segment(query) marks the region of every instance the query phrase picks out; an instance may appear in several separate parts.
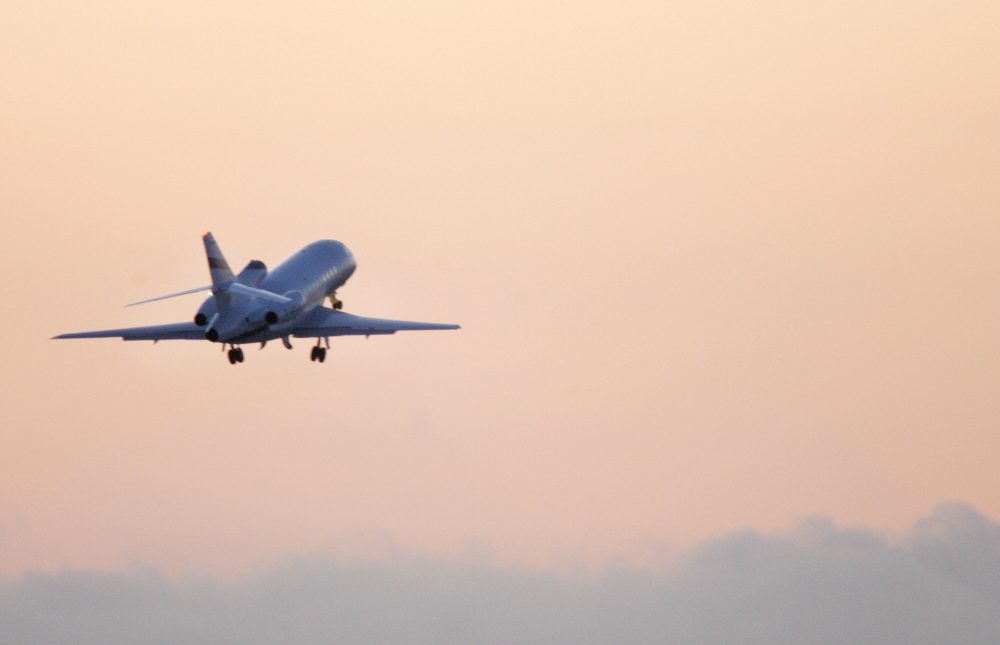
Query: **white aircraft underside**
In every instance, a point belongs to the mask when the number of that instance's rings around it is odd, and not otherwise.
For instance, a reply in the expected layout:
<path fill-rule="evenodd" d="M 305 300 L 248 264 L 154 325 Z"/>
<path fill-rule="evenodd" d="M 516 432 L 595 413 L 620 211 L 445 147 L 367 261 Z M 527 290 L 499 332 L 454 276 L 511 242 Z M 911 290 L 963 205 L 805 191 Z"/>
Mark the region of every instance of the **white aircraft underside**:
<path fill-rule="evenodd" d="M 391 320 L 358 316 L 340 311 L 342 303 L 336 298 L 336 290 L 348 280 L 356 268 L 355 258 L 343 243 L 332 240 L 321 240 L 308 245 L 269 273 L 263 262 L 254 259 L 235 277 L 210 232 L 203 236 L 212 284 L 133 303 L 129 306 L 210 290 L 213 294 L 203 302 L 192 322 L 63 334 L 53 337 L 59 339 L 119 337 L 126 341 L 205 340 L 231 346 L 228 355 L 230 363 L 243 362 L 243 352 L 239 345 L 246 343 L 262 343 L 281 338 L 286 348 L 291 348 L 289 337 L 318 339 L 310 355 L 310 360 L 324 362 L 330 337 L 350 335 L 378 335 L 410 330 L 455 330 L 459 325 Z M 326 298 L 330 299 L 333 308 L 322 306 Z M 320 339 L 325 340 L 326 347 L 320 346 Z"/>

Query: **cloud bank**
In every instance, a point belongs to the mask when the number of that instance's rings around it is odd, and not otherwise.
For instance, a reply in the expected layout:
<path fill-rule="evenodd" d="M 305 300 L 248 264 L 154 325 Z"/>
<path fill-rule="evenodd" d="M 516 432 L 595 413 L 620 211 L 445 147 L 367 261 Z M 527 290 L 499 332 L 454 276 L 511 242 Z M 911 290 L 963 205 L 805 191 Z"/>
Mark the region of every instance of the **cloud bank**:
<path fill-rule="evenodd" d="M 841 528 L 824 519 L 803 520 L 794 531 L 773 536 L 744 531 L 711 540 L 686 553 L 670 572 L 616 571 L 588 580 L 535 572 L 404 558 L 383 564 L 299 560 L 236 585 L 199 580 L 175 584 L 153 569 L 137 568 L 119 572 L 65 571 L 54 574 L 31 572 L 0 584 L 0 642 L 7 643 L 636 643 L 1000 643 L 1000 526 L 965 504 L 945 504 L 917 523 L 905 538 L 893 542 L 871 531 Z"/>

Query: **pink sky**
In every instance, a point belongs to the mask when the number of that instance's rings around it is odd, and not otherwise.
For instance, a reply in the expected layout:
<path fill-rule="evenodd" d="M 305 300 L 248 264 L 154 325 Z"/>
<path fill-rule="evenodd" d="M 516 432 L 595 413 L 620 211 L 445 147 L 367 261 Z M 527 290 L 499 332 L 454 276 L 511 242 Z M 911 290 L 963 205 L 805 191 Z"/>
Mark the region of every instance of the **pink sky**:
<path fill-rule="evenodd" d="M 774 3 L 336 3 L 247 5 L 5 3 L 0 10 L 0 193 L 4 218 L 0 414 L 0 575 L 63 565 L 112 568 L 140 560 L 174 572 L 241 573 L 304 553 L 377 558 L 400 552 L 557 568 L 659 563 L 692 542 L 743 526 L 774 531 L 810 513 L 898 532 L 941 500 L 962 500 L 1000 518 L 1000 333 L 1000 41 L 994 2 Z M 311 239 L 339 238 L 354 250 L 360 268 L 340 294 L 349 312 L 462 323 L 462 331 L 339 341 L 323 366 L 309 363 L 304 340 L 291 352 L 271 346 L 234 368 L 208 343 L 53 342 L 58 332 L 188 320 L 200 302 L 197 296 L 125 310 L 127 302 L 208 282 L 199 234 L 212 229 L 233 266 L 258 257 L 273 266 Z"/>

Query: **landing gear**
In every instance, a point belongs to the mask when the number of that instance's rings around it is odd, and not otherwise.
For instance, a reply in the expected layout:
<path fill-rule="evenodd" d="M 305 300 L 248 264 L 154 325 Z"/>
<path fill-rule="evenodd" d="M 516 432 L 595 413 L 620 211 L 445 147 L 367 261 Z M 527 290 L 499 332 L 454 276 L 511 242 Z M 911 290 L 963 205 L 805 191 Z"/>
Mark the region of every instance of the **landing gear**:
<path fill-rule="evenodd" d="M 310 361 L 317 361 L 321 363 L 325 361 L 327 350 L 330 346 L 328 337 L 324 339 L 326 347 L 320 346 L 321 339 L 317 337 L 317 345 L 311 348 Z"/>
<path fill-rule="evenodd" d="M 229 350 L 227 354 L 230 364 L 241 363 L 244 361 L 244 354 L 241 348 L 234 347 Z"/>
<path fill-rule="evenodd" d="M 335 293 L 330 293 L 329 297 L 332 307 L 337 310 L 341 310 L 343 307 L 343 302 L 336 297 Z"/>

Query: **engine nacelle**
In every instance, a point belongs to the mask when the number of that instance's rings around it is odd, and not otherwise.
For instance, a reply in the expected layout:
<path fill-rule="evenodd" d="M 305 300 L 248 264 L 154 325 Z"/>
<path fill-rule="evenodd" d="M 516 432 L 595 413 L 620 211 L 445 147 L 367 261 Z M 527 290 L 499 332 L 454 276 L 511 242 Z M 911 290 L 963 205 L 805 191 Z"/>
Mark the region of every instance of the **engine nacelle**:
<path fill-rule="evenodd" d="M 195 324 L 200 327 L 204 327 L 218 312 L 216 303 L 214 298 L 209 298 L 199 307 L 193 319 Z"/>
<path fill-rule="evenodd" d="M 302 292 L 297 290 L 285 292 L 284 296 L 290 299 L 287 303 L 273 303 L 264 309 L 262 315 L 263 321 L 270 325 L 274 325 L 291 319 L 295 317 L 301 309 L 304 299 Z"/>

